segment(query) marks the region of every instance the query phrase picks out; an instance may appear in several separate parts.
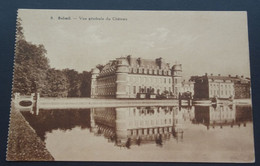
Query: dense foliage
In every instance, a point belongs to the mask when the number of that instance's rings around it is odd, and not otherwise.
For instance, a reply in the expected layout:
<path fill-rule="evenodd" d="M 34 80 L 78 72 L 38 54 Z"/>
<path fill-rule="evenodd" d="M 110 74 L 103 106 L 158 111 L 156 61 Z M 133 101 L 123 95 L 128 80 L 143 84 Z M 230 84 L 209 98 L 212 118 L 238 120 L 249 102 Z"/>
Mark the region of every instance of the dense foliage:
<path fill-rule="evenodd" d="M 91 73 L 86 71 L 79 73 L 77 71 L 70 69 L 58 70 L 50 67 L 48 58 L 45 56 L 47 52 L 43 45 L 36 45 L 26 41 L 21 24 L 21 19 L 18 19 L 17 24 L 16 48 L 15 55 L 14 75 L 13 84 L 13 93 L 19 92 L 23 95 L 29 95 L 37 92 L 41 94 L 41 96 L 56 97 L 89 97 L 90 93 Z"/>

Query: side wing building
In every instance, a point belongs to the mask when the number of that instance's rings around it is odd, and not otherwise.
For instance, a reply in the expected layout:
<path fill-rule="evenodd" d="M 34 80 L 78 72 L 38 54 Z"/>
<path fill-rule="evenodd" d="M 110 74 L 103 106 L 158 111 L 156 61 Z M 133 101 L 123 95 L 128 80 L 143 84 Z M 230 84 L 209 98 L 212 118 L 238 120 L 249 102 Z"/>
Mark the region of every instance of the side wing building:
<path fill-rule="evenodd" d="M 191 80 L 195 82 L 194 87 L 194 98 L 201 99 L 208 99 L 216 97 L 218 98 L 225 99 L 233 98 L 238 99 L 243 99 L 250 98 L 251 96 L 251 88 L 250 80 L 249 78 L 245 78 L 242 76 L 235 76 L 235 77 L 230 75 L 228 76 L 223 76 L 219 75 L 215 76 L 213 74 L 209 75 L 206 73 L 205 75 L 201 76 L 193 76 L 192 75 Z"/>

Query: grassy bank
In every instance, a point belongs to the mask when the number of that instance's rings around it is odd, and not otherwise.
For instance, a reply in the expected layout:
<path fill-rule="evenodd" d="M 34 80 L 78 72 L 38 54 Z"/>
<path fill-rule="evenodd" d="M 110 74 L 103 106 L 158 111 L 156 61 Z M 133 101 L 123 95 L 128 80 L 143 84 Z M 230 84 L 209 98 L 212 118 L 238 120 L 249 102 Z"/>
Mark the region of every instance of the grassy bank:
<path fill-rule="evenodd" d="M 53 161 L 54 159 L 52 155 L 48 152 L 43 141 L 40 140 L 40 139 L 35 132 L 26 121 L 20 112 L 16 111 L 12 108 L 11 115 L 9 131 L 9 136 L 7 150 L 7 154 L 6 159 L 9 161 Z"/>

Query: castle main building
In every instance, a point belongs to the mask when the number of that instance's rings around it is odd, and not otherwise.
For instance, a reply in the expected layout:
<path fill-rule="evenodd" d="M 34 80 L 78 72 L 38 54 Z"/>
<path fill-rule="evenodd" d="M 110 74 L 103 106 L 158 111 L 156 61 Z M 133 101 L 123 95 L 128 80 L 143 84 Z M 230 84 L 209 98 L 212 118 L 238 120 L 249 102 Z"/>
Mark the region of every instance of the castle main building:
<path fill-rule="evenodd" d="M 176 64 L 171 67 L 169 63 L 164 62 L 163 58 L 158 58 L 154 60 L 138 58 L 134 58 L 130 56 L 125 57 L 121 57 L 111 61 L 101 68 L 96 68 L 92 69 L 91 97 L 92 98 L 138 98 L 138 94 L 142 93 L 145 94 L 153 93 L 154 94 L 160 94 L 165 93 L 172 94 L 176 96 L 181 92 L 182 80 L 182 68 L 181 64 Z"/>

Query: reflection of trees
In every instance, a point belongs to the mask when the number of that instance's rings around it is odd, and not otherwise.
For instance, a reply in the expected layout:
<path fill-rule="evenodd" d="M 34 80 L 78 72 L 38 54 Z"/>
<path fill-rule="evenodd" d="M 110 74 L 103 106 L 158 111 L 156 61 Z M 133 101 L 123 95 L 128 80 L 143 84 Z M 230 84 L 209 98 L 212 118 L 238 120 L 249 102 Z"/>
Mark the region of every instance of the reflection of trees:
<path fill-rule="evenodd" d="M 207 125 L 209 124 L 210 117 L 209 112 L 209 107 L 207 106 L 195 106 L 195 114 L 194 123 L 203 123 Z"/>
<path fill-rule="evenodd" d="M 251 109 L 252 109 L 250 105 L 236 105 L 236 120 L 237 122 L 241 122 L 252 121 L 252 113 Z"/>
<path fill-rule="evenodd" d="M 36 132 L 39 137 L 43 140 L 45 140 L 45 134 L 46 132 L 50 132 L 53 130 L 59 129 L 64 131 L 69 130 L 79 125 L 82 129 L 86 128 L 90 128 L 90 110 L 88 109 L 74 109 L 72 110 L 41 110 L 37 116 L 32 114 L 29 112 L 22 112 L 22 113 L 25 118 Z"/>

